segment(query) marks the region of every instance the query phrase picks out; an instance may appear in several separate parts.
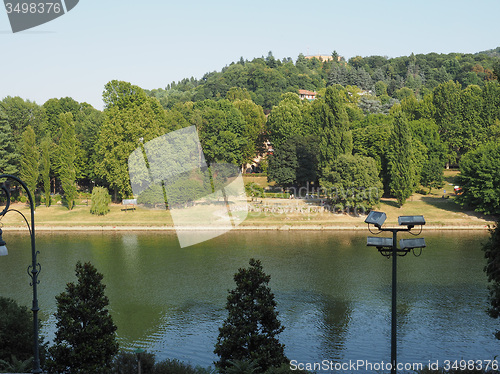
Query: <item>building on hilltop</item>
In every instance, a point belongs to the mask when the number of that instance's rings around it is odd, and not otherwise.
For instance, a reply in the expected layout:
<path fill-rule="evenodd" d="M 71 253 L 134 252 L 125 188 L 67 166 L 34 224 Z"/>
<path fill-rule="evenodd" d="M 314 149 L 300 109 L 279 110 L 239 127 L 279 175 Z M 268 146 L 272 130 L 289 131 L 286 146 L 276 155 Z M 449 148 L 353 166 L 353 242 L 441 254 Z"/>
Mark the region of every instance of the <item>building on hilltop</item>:
<path fill-rule="evenodd" d="M 314 100 L 316 97 L 316 92 L 305 90 L 299 90 L 299 95 L 300 99 Z"/>
<path fill-rule="evenodd" d="M 332 55 L 321 55 L 317 54 L 319 55 L 313 55 L 305 56 L 306 59 L 311 59 L 315 58 L 319 60 L 324 62 L 333 61 L 334 59 Z M 341 56 L 337 56 L 337 62 L 339 62 L 343 59 L 342 58 Z"/>

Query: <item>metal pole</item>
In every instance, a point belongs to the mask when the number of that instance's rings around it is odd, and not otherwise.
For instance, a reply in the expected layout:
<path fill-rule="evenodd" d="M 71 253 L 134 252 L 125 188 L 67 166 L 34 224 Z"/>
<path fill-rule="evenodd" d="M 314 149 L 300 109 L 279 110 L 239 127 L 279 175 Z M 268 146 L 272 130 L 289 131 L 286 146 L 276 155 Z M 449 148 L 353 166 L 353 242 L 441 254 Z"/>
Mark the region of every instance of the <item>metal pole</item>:
<path fill-rule="evenodd" d="M 29 274 L 32 279 L 31 285 L 33 290 L 32 310 L 33 314 L 33 353 L 34 351 L 33 368 L 32 373 L 43 373 L 40 367 L 39 348 L 39 329 L 38 312 L 39 310 L 37 292 L 39 265 L 37 262 L 37 253 L 35 243 L 35 232 L 34 209 L 34 202 L 31 193 L 25 183 L 17 177 L 12 175 L 4 174 L 0 175 L 0 179 L 9 178 L 14 180 L 21 184 L 21 185 L 27 193 L 30 204 L 31 218 L 31 226 L 30 230 L 31 244 L 32 264 L 28 267 Z"/>
<path fill-rule="evenodd" d="M 397 228 L 393 232 L 392 260 L 392 294 L 391 337 L 391 364 L 392 362 L 391 374 L 396 374 L 397 358 L 397 256 Z"/>

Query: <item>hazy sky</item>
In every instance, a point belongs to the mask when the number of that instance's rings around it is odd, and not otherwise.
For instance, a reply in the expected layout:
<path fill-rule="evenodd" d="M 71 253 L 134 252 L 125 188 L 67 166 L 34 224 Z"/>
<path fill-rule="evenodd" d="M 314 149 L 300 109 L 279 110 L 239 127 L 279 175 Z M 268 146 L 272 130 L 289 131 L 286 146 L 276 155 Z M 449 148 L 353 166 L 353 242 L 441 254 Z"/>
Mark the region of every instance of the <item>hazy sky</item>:
<path fill-rule="evenodd" d="M 113 0 L 80 0 L 79 4 L 67 14 L 53 21 L 24 32 L 12 34 L 6 11 L 0 9 L 0 38 L 1 48 L 0 99 L 6 96 L 18 96 L 43 104 L 48 98 L 69 96 L 78 101 L 85 101 L 102 110 L 102 93 L 104 85 L 112 79 L 124 80 L 148 89 L 163 88 L 171 82 L 187 77 L 201 78 L 205 72 L 218 70 L 243 56 L 246 60 L 264 56 L 271 50 L 276 58 L 291 57 L 295 60 L 299 54 L 330 54 L 334 50 L 348 59 L 354 56 L 384 55 L 390 57 L 429 52 L 447 53 L 452 52 L 472 53 L 500 46 L 500 0 L 432 0 L 414 1 L 396 0 L 360 1 L 338 0 L 296 1 L 255 0 L 246 2 L 219 0 L 208 1 L 176 0 L 149 1 Z"/>

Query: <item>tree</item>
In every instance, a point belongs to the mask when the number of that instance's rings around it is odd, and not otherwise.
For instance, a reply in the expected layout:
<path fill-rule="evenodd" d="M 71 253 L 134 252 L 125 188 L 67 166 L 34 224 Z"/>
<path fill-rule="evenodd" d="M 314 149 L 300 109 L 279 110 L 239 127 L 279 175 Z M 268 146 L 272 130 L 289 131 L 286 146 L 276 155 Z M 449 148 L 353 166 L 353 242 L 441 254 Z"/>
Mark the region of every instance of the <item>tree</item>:
<path fill-rule="evenodd" d="M 17 155 L 15 151 L 15 144 L 12 135 L 12 130 L 6 115 L 4 111 L 0 107 L 0 173 L 5 174 L 16 174 L 17 170 L 16 161 L 17 163 Z"/>
<path fill-rule="evenodd" d="M 34 196 L 37 183 L 39 176 L 39 154 L 36 143 L 35 133 L 32 127 L 28 125 L 22 135 L 22 140 L 20 150 L 21 154 L 20 165 L 20 177 L 26 184 L 33 197 Z"/>
<path fill-rule="evenodd" d="M 230 366 L 230 361 L 244 360 L 249 361 L 256 361 L 262 372 L 272 367 L 277 367 L 288 361 L 284 353 L 284 345 L 279 343 L 278 336 L 284 329 L 277 317 L 278 313 L 275 309 L 277 304 L 269 287 L 270 276 L 265 274 L 260 260 L 250 259 L 250 267 L 245 269 L 240 268 L 234 276 L 236 288 L 230 291 L 227 301 L 228 316 L 219 330 L 219 334 L 214 352 L 221 358 L 215 364 L 218 369 L 223 370 Z"/>
<path fill-rule="evenodd" d="M 349 207 L 357 210 L 370 208 L 379 203 L 383 190 L 383 186 L 378 175 L 379 171 L 376 163 L 373 158 L 356 155 L 339 155 L 336 159 L 326 166 L 322 173 L 323 177 L 320 181 L 321 186 L 325 189 L 332 200 L 333 204 L 342 204 L 343 207 Z"/>
<path fill-rule="evenodd" d="M 40 149 L 41 153 L 40 158 L 40 171 L 46 207 L 49 207 L 51 203 L 50 188 L 50 183 L 51 161 L 51 152 L 52 142 L 50 137 L 45 137 L 41 142 Z"/>
<path fill-rule="evenodd" d="M 461 112 L 462 107 L 461 92 L 461 87 L 459 83 L 454 83 L 450 81 L 442 84 L 435 88 L 433 92 L 433 102 L 435 109 L 435 118 L 438 125 L 441 138 L 448 147 L 447 157 L 449 162 L 454 163 L 459 159 L 461 152 L 461 147 L 462 137 L 460 136 L 462 119 Z"/>
<path fill-rule="evenodd" d="M 65 291 L 56 297 L 57 309 L 55 316 L 57 329 L 53 346 L 49 348 L 50 358 L 47 366 L 50 373 L 73 373 L 82 374 L 87 373 L 104 374 L 110 371 L 112 359 L 118 351 L 118 345 L 115 334 L 116 328 L 107 308 L 109 301 L 104 292 L 105 286 L 102 282 L 103 277 L 91 263 L 85 263 L 77 262 L 76 268 L 77 283 L 68 283 Z"/>
<path fill-rule="evenodd" d="M 320 128 L 319 157 L 319 164 L 321 169 L 341 154 L 348 154 L 352 153 L 352 134 L 349 128 L 349 118 L 346 111 L 344 98 L 342 96 L 344 93 L 340 87 L 328 87 L 326 91 L 324 103 L 319 106 L 315 116 L 319 118 Z"/>
<path fill-rule="evenodd" d="M 301 104 L 298 95 L 291 93 L 283 97 L 278 106 L 273 108 L 268 118 L 267 124 L 270 140 L 274 148 L 278 148 L 289 138 L 295 135 L 302 135 L 302 121 Z"/>
<path fill-rule="evenodd" d="M 473 208 L 477 211 L 487 214 L 500 214 L 500 145 L 496 142 L 490 142 L 464 155 L 460 163 L 460 173 L 458 177 L 458 182 L 463 193 L 457 197 L 457 201 L 463 206 L 468 206 Z"/>
<path fill-rule="evenodd" d="M 415 190 L 418 177 L 417 176 L 411 133 L 407 123 L 406 117 L 403 113 L 399 112 L 395 116 L 394 125 L 389 142 L 388 161 L 388 172 L 390 180 L 389 184 L 391 192 L 396 198 L 400 208 Z"/>
<path fill-rule="evenodd" d="M 274 181 L 279 185 L 288 187 L 293 185 L 297 182 L 297 177 L 296 173 L 299 166 L 298 162 L 295 138 L 291 138 L 286 141 L 269 156 L 269 163 L 267 175 L 268 181 Z"/>
<path fill-rule="evenodd" d="M 266 117 L 262 108 L 251 101 L 252 100 L 237 100 L 233 102 L 234 107 L 238 109 L 242 114 L 246 123 L 243 133 L 243 135 L 247 140 L 246 148 L 244 150 L 244 157 L 248 161 L 256 157 L 257 152 L 264 142 L 262 138 L 266 121 Z"/>
<path fill-rule="evenodd" d="M 443 185 L 443 179 L 444 177 L 442 160 L 438 157 L 432 154 L 425 162 L 422 168 L 421 175 L 420 183 L 425 187 L 429 188 L 429 194 L 433 188 L 441 188 Z"/>
<path fill-rule="evenodd" d="M 26 307 L 18 305 L 14 300 L 0 296 L 0 360 L 10 362 L 14 356 L 17 360 L 26 360 L 33 356 L 33 324 L 32 315 Z"/>
<path fill-rule="evenodd" d="M 76 156 L 76 140 L 72 113 L 59 114 L 60 131 L 61 135 L 59 140 L 58 153 L 58 170 L 66 203 L 69 210 L 71 210 L 74 206 L 77 195 L 77 191 L 75 182 L 76 176 L 75 164 Z"/>
<path fill-rule="evenodd" d="M 111 198 L 108 191 L 105 187 L 95 187 L 92 191 L 91 200 L 91 206 L 90 213 L 98 215 L 106 215 L 110 211 L 109 207 L 109 203 L 111 203 Z"/>
<path fill-rule="evenodd" d="M 118 201 L 118 194 L 124 199 L 132 194 L 129 177 L 128 164 L 128 159 L 130 155 L 140 144 L 141 137 L 144 143 L 164 134 L 166 130 L 166 121 L 165 112 L 159 103 L 157 99 L 147 97 L 141 88 L 126 82 L 111 81 L 106 86 L 103 96 L 106 106 L 104 113 L 104 119 L 96 146 L 96 175 L 114 191 L 114 199 Z"/>
<path fill-rule="evenodd" d="M 489 287 L 489 297 L 490 307 L 487 312 L 489 316 L 496 319 L 500 316 L 500 223 L 497 221 L 493 228 L 490 228 L 490 236 L 487 242 L 482 245 L 482 248 L 485 254 L 485 258 L 487 259 L 487 263 L 484 269 L 488 277 Z M 500 340 L 500 331 L 496 331 L 495 337 Z"/>
<path fill-rule="evenodd" d="M 16 145 L 20 144 L 21 136 L 28 125 L 31 125 L 37 135 L 46 132 L 46 118 L 44 108 L 31 101 L 23 99 L 19 97 L 13 97 L 7 96 L 0 102 L 0 106 L 7 116 L 12 132 L 13 137 Z M 20 152 L 16 147 L 16 153 Z"/>
<path fill-rule="evenodd" d="M 207 162 L 214 162 L 221 161 L 241 166 L 245 162 L 250 158 L 249 156 L 253 151 L 253 145 L 255 131 L 246 131 L 250 130 L 241 111 L 236 108 L 233 104 L 227 100 L 207 100 L 195 104 L 195 110 L 197 110 L 200 117 L 200 121 L 197 127 L 200 135 L 200 139 Z"/>

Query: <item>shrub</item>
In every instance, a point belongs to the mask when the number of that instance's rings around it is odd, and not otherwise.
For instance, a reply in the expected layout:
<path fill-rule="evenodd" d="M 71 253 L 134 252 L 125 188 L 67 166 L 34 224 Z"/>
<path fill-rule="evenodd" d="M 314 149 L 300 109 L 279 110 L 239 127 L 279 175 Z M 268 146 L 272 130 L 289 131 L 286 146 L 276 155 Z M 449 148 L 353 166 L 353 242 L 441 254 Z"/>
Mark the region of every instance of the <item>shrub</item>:
<path fill-rule="evenodd" d="M 33 342 L 32 317 L 30 311 L 24 306 L 20 306 L 13 300 L 8 298 L 0 297 L 0 360 L 4 360 L 10 362 L 13 356 L 22 361 L 29 359 L 33 354 Z"/>
<path fill-rule="evenodd" d="M 110 211 L 109 206 L 110 201 L 111 203 L 111 197 L 109 194 L 107 189 L 103 187 L 95 187 L 92 192 L 91 201 L 91 206 L 90 213 L 98 215 L 106 215 Z"/>
<path fill-rule="evenodd" d="M 121 352 L 113 359 L 111 374 L 134 374 L 138 373 L 138 365 L 137 354 L 130 352 Z M 152 373 L 154 369 L 155 363 L 155 358 L 154 354 L 145 352 L 147 353 L 141 353 L 141 369 L 143 373 Z"/>
<path fill-rule="evenodd" d="M 256 183 L 254 182 L 250 182 L 245 185 L 245 191 L 248 196 L 255 197 L 262 197 L 264 194 L 264 189 Z"/>

